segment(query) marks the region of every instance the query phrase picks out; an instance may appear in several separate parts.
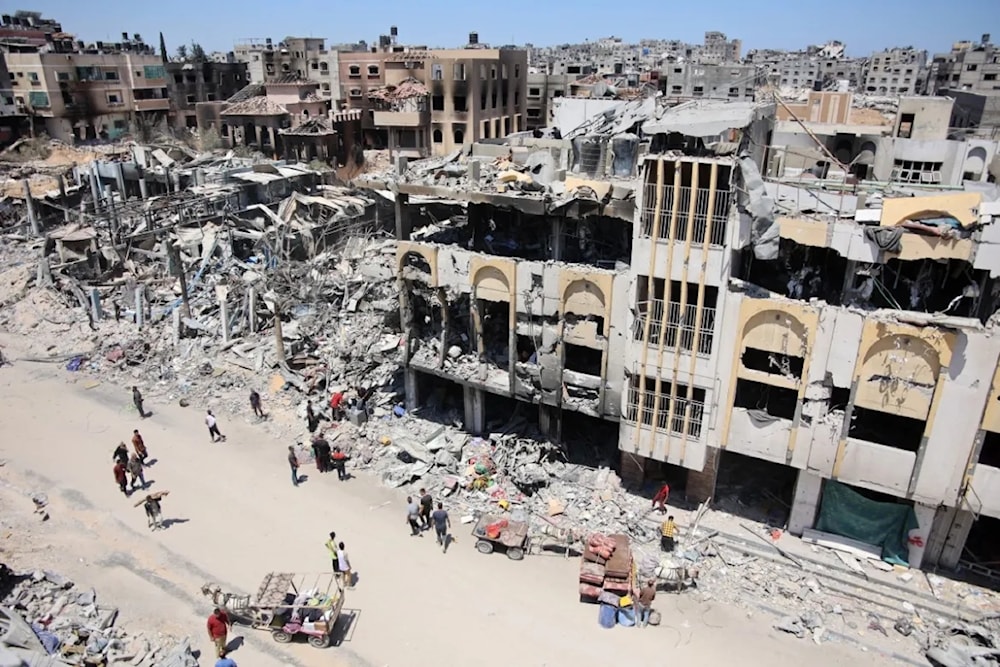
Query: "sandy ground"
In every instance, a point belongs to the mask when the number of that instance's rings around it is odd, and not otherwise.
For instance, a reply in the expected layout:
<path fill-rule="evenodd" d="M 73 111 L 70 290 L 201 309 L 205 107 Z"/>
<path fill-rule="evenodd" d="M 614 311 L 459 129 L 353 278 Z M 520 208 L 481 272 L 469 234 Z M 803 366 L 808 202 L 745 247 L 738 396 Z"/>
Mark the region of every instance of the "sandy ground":
<path fill-rule="evenodd" d="M 204 407 L 146 403 L 153 416 L 140 421 L 134 412 L 127 388 L 105 384 L 90 388 L 57 365 L 22 363 L 0 369 L 0 458 L 7 460 L 0 472 L 2 559 L 17 567 L 48 567 L 72 577 L 81 585 L 94 585 L 104 602 L 117 604 L 128 629 L 191 635 L 197 648 L 209 649 L 203 623 L 212 606 L 198 591 L 209 580 L 236 591 L 252 592 L 268 570 L 322 572 L 331 567 L 323 543 L 331 529 L 345 542 L 359 579 L 345 606 L 356 615 L 340 646 L 320 651 L 303 643 L 277 645 L 262 631 L 237 631 L 246 641 L 233 656 L 241 665 L 409 666 L 462 664 L 471 660 L 478 666 L 634 664 L 681 660 L 691 665 L 722 664 L 738 658 L 742 664 L 775 666 L 868 664 L 889 659 L 840 643 L 817 644 L 772 631 L 773 618 L 679 595 L 660 594 L 654 605 L 664 616 L 660 628 L 600 630 L 596 608 L 576 601 L 578 560 L 536 555 L 519 562 L 475 552 L 466 526 L 455 525 L 456 544 L 444 555 L 430 537 L 410 538 L 401 497 L 364 476 L 346 482 L 303 468 L 309 480 L 293 488 L 285 457 L 287 444 L 265 437 L 244 417 L 219 416 L 226 443 L 212 444 L 202 421 Z M 164 501 L 164 518 L 177 521 L 161 532 L 148 531 L 143 511 L 121 495 L 112 477 L 112 449 L 139 427 L 156 462 L 146 474 L 152 489 L 172 492 Z M 49 493 L 51 521 L 42 524 L 31 516 L 30 492 Z"/>

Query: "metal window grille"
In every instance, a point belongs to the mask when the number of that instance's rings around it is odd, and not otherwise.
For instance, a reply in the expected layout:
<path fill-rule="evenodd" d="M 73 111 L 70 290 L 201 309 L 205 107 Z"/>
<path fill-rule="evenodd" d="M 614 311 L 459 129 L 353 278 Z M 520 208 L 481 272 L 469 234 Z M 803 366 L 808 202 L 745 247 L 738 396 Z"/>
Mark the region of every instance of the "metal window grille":
<path fill-rule="evenodd" d="M 694 346 L 695 323 L 697 322 L 697 304 L 687 303 L 682 316 L 680 303 L 670 301 L 667 305 L 666 328 L 663 317 L 665 304 L 664 300 L 654 300 L 640 303 L 633 328 L 634 341 L 641 341 L 645 330 L 646 317 L 651 318 L 647 345 L 660 346 L 661 336 L 665 336 L 663 346 L 672 349 L 678 346 L 682 349 L 691 352 Z M 699 356 L 707 357 L 711 355 L 716 309 L 703 306 L 698 349 L 694 352 Z"/>
<path fill-rule="evenodd" d="M 678 213 L 672 241 L 686 241 L 689 224 L 693 226 L 692 235 L 692 244 L 704 244 L 707 228 L 710 193 L 708 189 L 699 188 L 694 192 L 695 202 L 695 212 L 693 218 L 689 218 L 692 190 L 691 186 L 680 186 L 679 191 Z M 731 200 L 731 192 L 726 190 L 717 190 L 715 194 L 715 205 L 712 217 L 712 227 L 709 245 L 720 247 L 725 245 L 728 217 Z M 657 198 L 656 183 L 645 183 L 643 212 L 640 222 L 640 236 L 650 237 L 653 230 Z M 658 239 L 667 240 L 670 233 L 670 220 L 674 205 L 674 186 L 665 183 L 661 211 L 661 218 L 658 231 Z"/>

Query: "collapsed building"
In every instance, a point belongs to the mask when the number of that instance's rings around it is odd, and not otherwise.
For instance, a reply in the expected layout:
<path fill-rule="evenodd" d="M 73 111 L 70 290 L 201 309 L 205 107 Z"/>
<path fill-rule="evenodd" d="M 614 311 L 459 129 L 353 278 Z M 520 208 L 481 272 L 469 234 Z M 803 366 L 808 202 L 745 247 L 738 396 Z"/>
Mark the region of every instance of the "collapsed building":
<path fill-rule="evenodd" d="M 912 510 L 905 534 L 910 565 L 968 566 L 1000 559 L 988 535 L 1000 513 L 1000 407 L 1000 345 L 993 336 L 1000 265 L 994 246 L 1000 227 L 997 189 L 986 181 L 941 187 L 860 180 L 847 169 L 843 179 L 802 178 L 796 185 L 766 178 L 776 114 L 774 103 L 695 101 L 667 109 L 648 99 L 621 103 L 558 139 L 519 134 L 425 161 L 396 160 L 395 171 L 363 182 L 394 200 L 408 408 L 426 404 L 460 406 L 466 430 L 481 434 L 489 421 L 537 412 L 536 427 L 552 439 L 593 441 L 613 451 L 626 482 L 665 478 L 695 501 L 707 500 L 732 477 L 761 487 L 789 508 L 788 529 L 794 533 L 838 523 L 839 505 L 823 499 L 846 486 L 862 498 Z"/>

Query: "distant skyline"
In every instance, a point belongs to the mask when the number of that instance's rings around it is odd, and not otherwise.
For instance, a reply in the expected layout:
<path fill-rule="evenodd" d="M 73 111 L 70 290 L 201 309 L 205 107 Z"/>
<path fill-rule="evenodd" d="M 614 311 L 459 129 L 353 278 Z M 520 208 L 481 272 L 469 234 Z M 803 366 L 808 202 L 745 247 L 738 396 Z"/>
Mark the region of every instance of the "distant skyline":
<path fill-rule="evenodd" d="M 313 0 L 288 2 L 261 0 L 175 0 L 165 3 L 108 0 L 98 3 L 63 0 L 41 0 L 29 3 L 8 0 L 3 11 L 34 10 L 61 22 L 65 30 L 86 41 L 120 41 L 122 32 L 140 33 L 147 43 L 158 47 L 158 33 L 162 31 L 171 55 L 179 45 L 198 41 L 207 51 L 231 51 L 236 42 L 245 38 L 324 37 L 329 43 L 376 42 L 379 34 L 388 34 L 390 25 L 398 26 L 400 43 L 445 47 L 464 45 L 471 30 L 479 33 L 480 41 L 494 45 L 533 43 L 537 47 L 591 41 L 614 35 L 632 43 L 644 38 L 676 39 L 701 44 L 705 31 L 716 30 L 743 41 L 743 53 L 756 48 L 798 49 L 836 39 L 846 43 L 849 56 L 864 56 L 890 46 L 911 46 L 934 53 L 948 51 L 954 41 L 979 39 L 983 33 L 992 33 L 994 42 L 1000 42 L 1000 0 L 951 0 L 932 9 L 912 0 L 842 0 L 838 3 L 816 0 L 715 0 L 709 3 L 660 0 L 629 0 L 613 2 L 593 0 L 558 3 L 551 0 L 513 0 L 500 4 L 447 0 L 404 2 L 400 0 L 371 0 L 355 3 Z"/>

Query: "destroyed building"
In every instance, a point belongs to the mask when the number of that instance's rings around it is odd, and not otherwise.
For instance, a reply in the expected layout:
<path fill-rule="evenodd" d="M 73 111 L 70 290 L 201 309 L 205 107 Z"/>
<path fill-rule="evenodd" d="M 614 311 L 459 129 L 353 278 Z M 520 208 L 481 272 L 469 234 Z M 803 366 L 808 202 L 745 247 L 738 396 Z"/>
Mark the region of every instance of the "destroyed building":
<path fill-rule="evenodd" d="M 408 407 L 458 406 L 472 434 L 515 411 L 534 413 L 539 430 L 570 445 L 580 433 L 616 444 L 623 478 L 634 484 L 665 477 L 696 501 L 712 497 L 718 481 L 754 468 L 759 482 L 790 507 L 789 529 L 797 534 L 823 520 L 823 488 L 833 479 L 865 496 L 914 509 L 916 526 L 909 533 L 910 564 L 968 565 L 966 542 L 979 544 L 1000 516 L 1000 421 L 1000 345 L 993 334 L 1000 258 L 992 247 L 1000 226 L 1000 193 L 988 182 L 935 188 L 846 177 L 789 184 L 761 177 L 774 152 L 775 104 L 701 101 L 664 109 L 651 99 L 622 103 L 558 140 L 518 135 L 439 158 L 396 165 L 396 171 L 365 183 L 395 199 Z"/>

